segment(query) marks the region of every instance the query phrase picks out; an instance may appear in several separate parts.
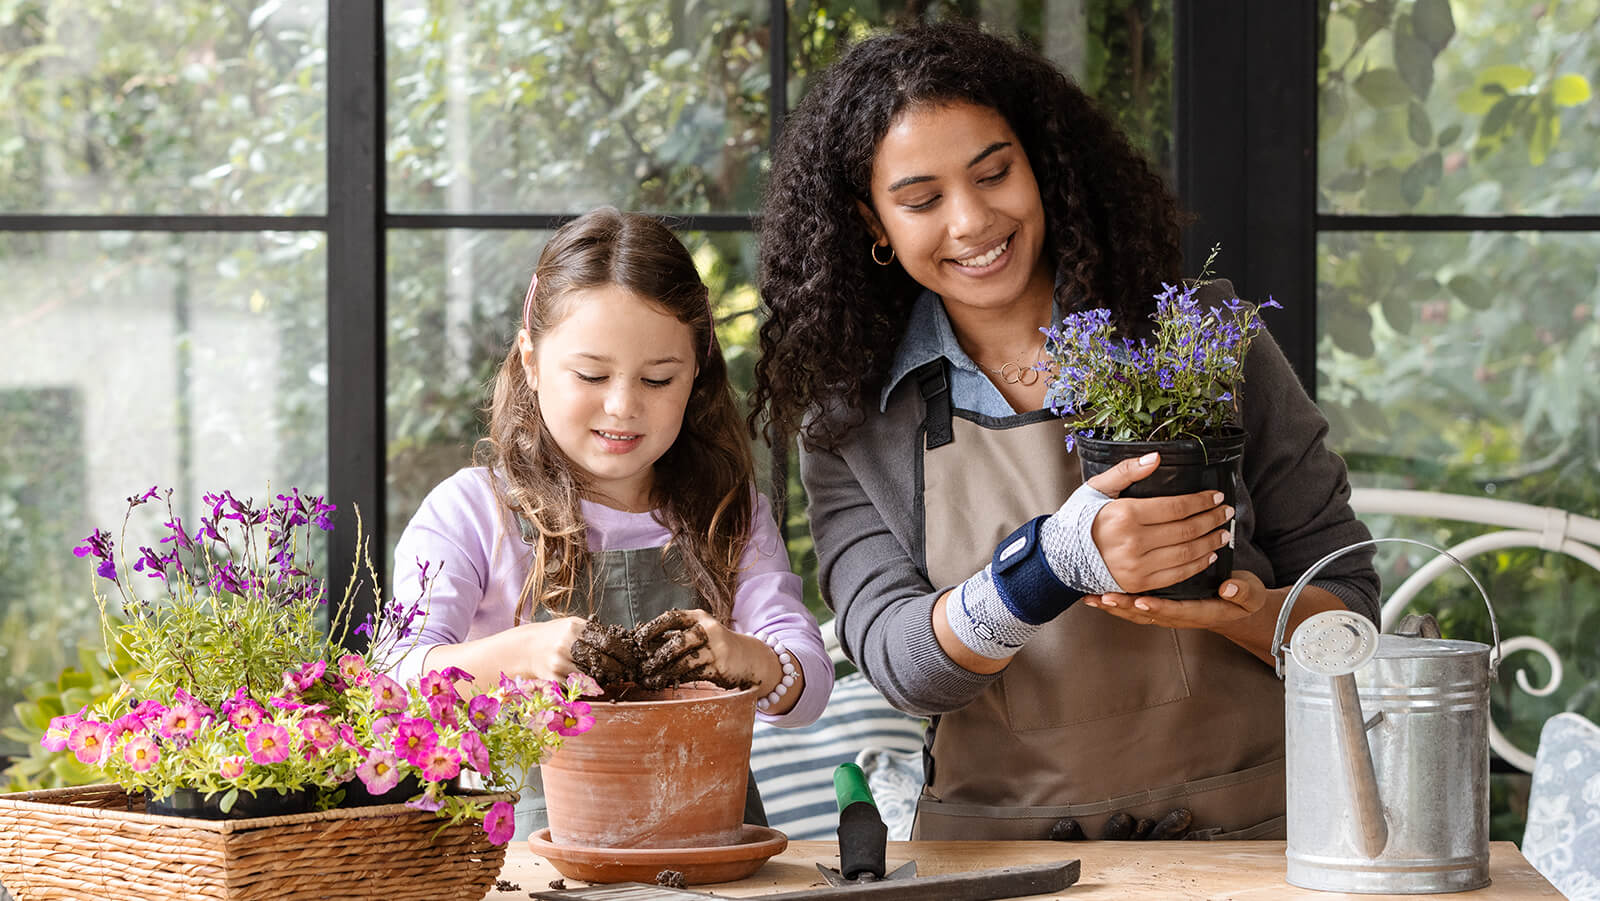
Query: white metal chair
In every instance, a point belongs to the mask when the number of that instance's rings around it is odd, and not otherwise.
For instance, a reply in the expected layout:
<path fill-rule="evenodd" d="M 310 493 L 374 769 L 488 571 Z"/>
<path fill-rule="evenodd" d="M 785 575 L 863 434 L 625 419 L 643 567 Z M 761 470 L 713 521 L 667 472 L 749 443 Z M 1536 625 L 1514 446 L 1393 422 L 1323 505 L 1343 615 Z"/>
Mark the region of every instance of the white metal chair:
<path fill-rule="evenodd" d="M 1600 726 L 1575 713 L 1561 713 L 1548 720 L 1542 729 L 1528 804 L 1528 819 L 1521 849 L 1528 861 L 1568 898 L 1577 901 L 1600 901 Z"/>
<path fill-rule="evenodd" d="M 1355 488 L 1350 501 L 1357 514 L 1378 514 L 1451 520 L 1498 527 L 1494 531 L 1460 542 L 1447 550 L 1458 559 L 1509 548 L 1527 547 L 1566 553 L 1600 572 L 1600 520 L 1553 508 L 1488 498 L 1413 490 Z M 1524 669 L 1516 671 L 1516 682 L 1523 691 L 1536 696 L 1547 696 L 1558 689 L 1564 676 L 1561 658 L 1554 648 L 1542 639 L 1532 636 L 1517 636 L 1501 641 L 1505 658 L 1518 651 L 1532 651 L 1544 657 L 1552 671 L 1544 686 L 1532 686 Z M 1413 598 L 1428 584 L 1454 567 L 1447 558 L 1435 557 L 1403 581 L 1383 605 L 1382 624 L 1386 631 L 1393 627 Z M 1491 721 L 1489 742 L 1496 755 L 1525 772 L 1534 772 L 1535 756 L 1513 745 Z"/>

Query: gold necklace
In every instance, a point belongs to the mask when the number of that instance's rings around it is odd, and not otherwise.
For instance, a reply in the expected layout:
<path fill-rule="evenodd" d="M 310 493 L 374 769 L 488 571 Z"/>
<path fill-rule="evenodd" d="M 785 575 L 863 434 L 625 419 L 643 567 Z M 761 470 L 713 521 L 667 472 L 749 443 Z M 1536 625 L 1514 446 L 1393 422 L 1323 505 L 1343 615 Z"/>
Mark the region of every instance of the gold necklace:
<path fill-rule="evenodd" d="M 1001 378 L 1007 384 L 1019 384 L 1027 388 L 1038 382 L 1042 372 L 1037 367 L 1046 342 L 1042 340 L 1037 351 L 1033 355 L 1033 362 L 1024 366 L 1021 360 L 1021 355 L 997 368 L 991 368 L 974 358 L 974 362 L 983 370 Z"/>

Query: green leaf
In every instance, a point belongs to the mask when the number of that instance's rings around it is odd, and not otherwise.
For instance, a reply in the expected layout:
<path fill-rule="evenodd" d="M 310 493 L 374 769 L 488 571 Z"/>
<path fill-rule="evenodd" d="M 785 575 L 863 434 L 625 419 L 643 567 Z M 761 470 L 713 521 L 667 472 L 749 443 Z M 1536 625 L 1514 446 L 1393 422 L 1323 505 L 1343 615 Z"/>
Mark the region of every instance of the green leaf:
<path fill-rule="evenodd" d="M 1412 11 L 1412 29 L 1418 38 L 1432 49 L 1435 54 L 1443 50 L 1456 32 L 1449 0 L 1418 0 Z"/>
<path fill-rule="evenodd" d="M 1490 85 L 1498 85 L 1508 93 L 1520 90 L 1528 86 L 1533 81 L 1534 73 L 1526 67 L 1512 64 L 1503 64 L 1488 67 L 1479 73 L 1474 82 L 1480 88 Z"/>
<path fill-rule="evenodd" d="M 1433 66 L 1433 53 L 1427 45 L 1410 34 L 1403 31 L 1397 31 L 1393 37 L 1393 54 L 1397 70 L 1401 78 L 1418 99 L 1426 98 L 1431 89 L 1434 77 Z"/>
<path fill-rule="evenodd" d="M 1420 147 L 1427 147 L 1432 143 L 1433 137 L 1432 125 L 1426 111 L 1420 103 L 1413 102 L 1408 105 L 1407 118 L 1408 135 L 1413 142 Z"/>
<path fill-rule="evenodd" d="M 236 787 L 230 789 L 223 795 L 218 804 L 219 809 L 225 813 L 231 811 L 238 798 L 239 791 Z"/>
<path fill-rule="evenodd" d="M 1344 86 L 1340 84 L 1327 84 L 1319 93 L 1319 133 L 1323 135 L 1324 140 L 1337 131 L 1344 119 L 1347 108 L 1347 102 L 1344 95 Z"/>
<path fill-rule="evenodd" d="M 1582 75 L 1574 74 L 1567 74 L 1559 77 L 1552 83 L 1550 91 L 1551 97 L 1558 106 L 1569 107 L 1574 106 L 1587 102 L 1591 97 L 1591 91 L 1589 83 Z"/>
<path fill-rule="evenodd" d="M 1539 166 L 1543 164 L 1559 138 L 1560 132 L 1560 119 L 1553 111 L 1546 114 L 1538 116 L 1529 139 L 1528 155 L 1531 166 Z"/>
<path fill-rule="evenodd" d="M 1448 290 L 1465 304 L 1473 309 L 1482 310 L 1488 309 L 1492 305 L 1493 297 L 1492 292 L 1482 281 L 1471 275 L 1461 274 L 1451 278 L 1447 284 Z"/>
<path fill-rule="evenodd" d="M 1365 72 L 1354 80 L 1353 86 L 1370 105 L 1377 107 L 1384 107 L 1397 105 L 1408 102 L 1413 94 L 1397 71 L 1391 68 L 1377 68 Z"/>
<path fill-rule="evenodd" d="M 1463 112 L 1473 115 L 1482 115 L 1490 110 L 1498 99 L 1505 96 L 1504 90 L 1498 84 L 1484 86 L 1475 86 L 1462 91 L 1456 95 L 1456 106 Z"/>
<path fill-rule="evenodd" d="M 1459 138 L 1462 133 L 1462 127 L 1457 124 L 1452 124 L 1439 133 L 1438 138 L 1438 145 L 1441 149 L 1452 144 Z"/>
<path fill-rule="evenodd" d="M 1510 122 L 1512 115 L 1521 104 L 1521 99 L 1513 96 L 1506 96 L 1495 103 L 1484 118 L 1480 131 L 1482 135 L 1496 135 L 1506 128 Z"/>

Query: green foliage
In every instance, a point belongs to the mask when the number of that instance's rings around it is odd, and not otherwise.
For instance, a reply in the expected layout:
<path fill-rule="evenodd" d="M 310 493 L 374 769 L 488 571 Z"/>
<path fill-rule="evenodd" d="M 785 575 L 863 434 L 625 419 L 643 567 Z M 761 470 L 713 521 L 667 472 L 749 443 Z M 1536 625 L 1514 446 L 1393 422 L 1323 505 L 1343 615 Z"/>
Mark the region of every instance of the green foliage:
<path fill-rule="evenodd" d="M 38 743 L 53 718 L 108 701 L 122 688 L 125 678 L 136 680 L 142 675 L 129 655 L 120 648 L 113 647 L 114 660 L 97 643 L 77 648 L 77 666 L 63 668 L 53 682 L 39 682 L 27 688 L 23 700 L 13 706 L 14 717 L 0 733 L 26 752 L 4 771 L 6 791 L 10 792 L 90 784 L 103 781 L 104 776 L 97 768 L 78 762 L 70 751 L 47 751 Z"/>

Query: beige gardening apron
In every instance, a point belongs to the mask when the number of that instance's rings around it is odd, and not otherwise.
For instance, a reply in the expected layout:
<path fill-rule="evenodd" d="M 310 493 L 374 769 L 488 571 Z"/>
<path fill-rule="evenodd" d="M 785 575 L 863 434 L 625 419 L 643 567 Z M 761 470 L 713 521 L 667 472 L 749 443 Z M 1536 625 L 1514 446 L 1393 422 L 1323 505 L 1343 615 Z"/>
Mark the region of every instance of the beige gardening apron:
<path fill-rule="evenodd" d="M 1113 812 L 1158 819 L 1177 806 L 1191 809 L 1197 835 L 1219 838 L 1282 838 L 1285 806 L 1283 687 L 1270 668 L 1250 653 L 1212 632 L 1135 625 L 1078 602 L 1042 628 L 994 683 L 966 707 L 938 717 L 930 731 L 926 778 L 913 836 L 918 839 L 1044 839 L 1059 818 L 1075 817 L 1092 839 Z M 1046 409 L 999 419 L 950 409 L 945 380 L 922 373 L 918 380 L 929 410 L 922 434 L 921 498 L 924 514 L 924 558 L 930 582 L 942 590 L 952 588 L 989 563 L 996 544 L 1029 519 L 1055 510 L 1082 481 L 1077 456 L 1065 449 L 1061 422 Z"/>

